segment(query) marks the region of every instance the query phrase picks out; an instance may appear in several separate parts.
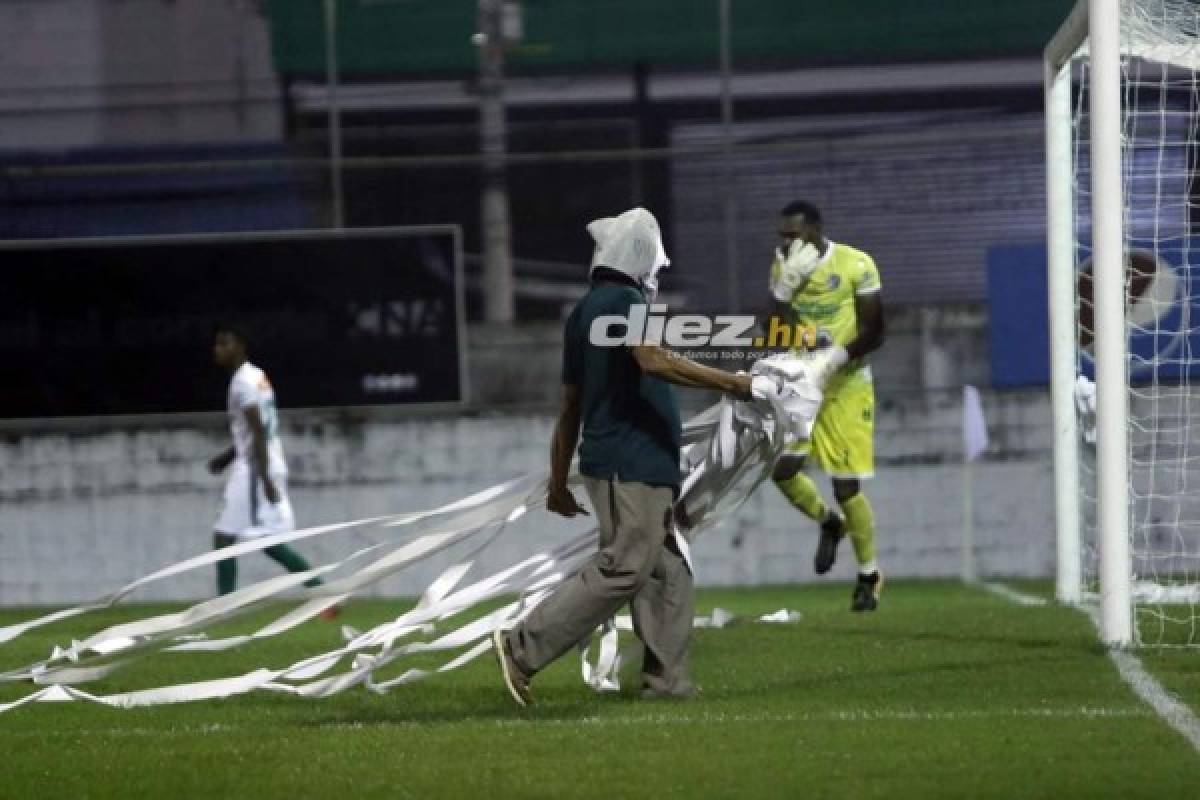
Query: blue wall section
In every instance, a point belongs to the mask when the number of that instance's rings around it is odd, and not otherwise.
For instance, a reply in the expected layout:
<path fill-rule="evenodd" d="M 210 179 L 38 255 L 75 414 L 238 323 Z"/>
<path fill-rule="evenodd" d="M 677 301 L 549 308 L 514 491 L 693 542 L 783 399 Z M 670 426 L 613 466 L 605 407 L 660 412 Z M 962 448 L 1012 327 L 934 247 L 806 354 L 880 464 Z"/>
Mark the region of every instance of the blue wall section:
<path fill-rule="evenodd" d="M 1046 385 L 1049 381 L 1046 251 L 1044 244 L 994 247 L 988 250 L 988 294 L 992 376 L 996 388 Z M 1135 240 L 1129 244 L 1132 249 L 1155 252 L 1162 270 L 1163 266 L 1175 273 L 1174 293 L 1155 308 L 1158 316 L 1137 325 L 1131 317 L 1129 328 L 1129 372 L 1131 384 L 1176 383 L 1200 378 L 1200 297 L 1194 288 L 1200 285 L 1200 237 L 1168 237 L 1159 241 Z M 1090 349 L 1081 353 L 1080 373 L 1093 377 Z M 1087 248 L 1081 246 L 1079 256 L 1082 261 L 1090 255 Z"/>
<path fill-rule="evenodd" d="M 1170 300 L 1157 308 L 1158 317 L 1148 322 L 1131 320 L 1129 327 L 1129 372 L 1131 384 L 1144 384 L 1154 381 L 1165 383 L 1177 383 L 1200 376 L 1200 328 L 1193 327 L 1200 312 L 1200 299 L 1192 288 L 1200 278 L 1200 254 L 1196 250 L 1200 239 L 1188 236 L 1164 236 L 1158 240 L 1133 240 L 1130 245 L 1132 249 L 1154 252 L 1159 260 L 1173 271 L 1177 280 L 1174 293 Z M 1084 352 L 1082 371 L 1092 377 L 1093 371 L 1090 352 Z M 1081 255 L 1087 258 L 1088 251 L 1081 248 Z"/>
<path fill-rule="evenodd" d="M 1049 380 L 1048 315 L 1045 246 L 1041 244 L 999 246 L 988 249 L 987 276 L 992 379 L 994 387 L 1005 388 L 1047 385 Z"/>

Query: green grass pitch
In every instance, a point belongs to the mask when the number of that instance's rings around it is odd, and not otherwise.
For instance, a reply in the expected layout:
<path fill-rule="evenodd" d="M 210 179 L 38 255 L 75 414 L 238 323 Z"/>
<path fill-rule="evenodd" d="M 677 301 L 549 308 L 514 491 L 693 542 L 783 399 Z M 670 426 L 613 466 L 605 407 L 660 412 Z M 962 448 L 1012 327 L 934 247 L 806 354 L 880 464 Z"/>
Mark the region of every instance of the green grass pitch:
<path fill-rule="evenodd" d="M 474 798 L 918 798 L 1179 798 L 1200 796 L 1200 756 L 1123 685 L 1083 614 L 1062 607 L 1021 607 L 979 589 L 948 583 L 897 582 L 889 586 L 879 613 L 851 615 L 848 585 L 703 591 L 698 602 L 702 614 L 716 606 L 755 615 L 785 607 L 801 611 L 804 619 L 792 625 L 743 625 L 697 632 L 692 668 L 704 695 L 690 702 L 641 701 L 634 695 L 636 672 L 626 668 L 621 695 L 595 695 L 579 681 L 577 657 L 568 656 L 535 680 L 536 707 L 523 711 L 512 705 L 489 655 L 461 670 L 379 696 L 358 688 L 322 701 L 262 692 L 219 701 L 122 711 L 81 703 L 27 706 L 0 718 L 0 799 L 12 798 Z M 156 654 L 88 690 L 103 693 L 230 675 L 259 666 L 277 667 L 339 644 L 338 625 L 315 621 L 279 638 L 221 654 Z M 1200 651 L 1151 649 L 1140 654 L 1149 670 L 1195 709 L 1200 705 Z M 83 631 L 71 620 L 0 646 L 0 670 L 46 656 L 51 645 Z M 395 617 L 404 604 L 365 600 L 350 606 L 341 621 L 362 628 Z M 147 613 L 134 606 L 88 617 L 88 629 Z M 34 687 L 0 684 L 0 702 L 15 699 Z M 30 610 L 0 610 L 0 625 L 30 617 Z"/>

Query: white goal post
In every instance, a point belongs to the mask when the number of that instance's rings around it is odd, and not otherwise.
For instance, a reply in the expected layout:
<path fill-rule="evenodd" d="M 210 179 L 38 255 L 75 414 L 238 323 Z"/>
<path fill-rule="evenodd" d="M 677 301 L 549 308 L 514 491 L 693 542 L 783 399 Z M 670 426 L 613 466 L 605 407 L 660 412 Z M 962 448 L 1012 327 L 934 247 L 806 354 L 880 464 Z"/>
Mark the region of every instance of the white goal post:
<path fill-rule="evenodd" d="M 1177 624 L 1186 629 L 1179 641 L 1163 636 L 1157 643 L 1200 644 L 1200 579 L 1200 509 L 1187 501 L 1189 478 L 1200 477 L 1192 464 L 1200 455 L 1189 448 L 1191 349 L 1192 198 L 1196 181 L 1200 48 L 1200 6 L 1188 0 L 1080 0 L 1045 50 L 1048 275 L 1057 549 L 1056 595 L 1061 602 L 1078 605 L 1098 595 L 1101 639 L 1114 647 L 1139 643 L 1139 603 L 1154 603 L 1160 627 Z M 1094 419 L 1081 426 L 1079 413 L 1094 410 Z"/>

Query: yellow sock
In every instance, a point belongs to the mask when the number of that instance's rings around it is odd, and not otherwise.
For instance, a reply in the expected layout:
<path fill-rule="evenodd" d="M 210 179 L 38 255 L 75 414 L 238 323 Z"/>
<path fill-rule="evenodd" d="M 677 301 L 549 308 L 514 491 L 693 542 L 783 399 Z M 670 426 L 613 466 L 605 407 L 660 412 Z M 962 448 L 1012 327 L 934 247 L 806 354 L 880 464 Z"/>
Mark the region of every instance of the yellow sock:
<path fill-rule="evenodd" d="M 873 510 L 865 495 L 859 492 L 841 504 L 847 522 L 847 533 L 851 540 L 861 572 L 868 573 L 875 571 L 875 545 L 874 536 L 875 528 Z"/>
<path fill-rule="evenodd" d="M 824 520 L 827 512 L 826 506 L 814 482 L 806 475 L 798 471 L 793 477 L 782 481 L 775 481 L 777 485 L 793 506 L 815 521 L 820 522 Z"/>

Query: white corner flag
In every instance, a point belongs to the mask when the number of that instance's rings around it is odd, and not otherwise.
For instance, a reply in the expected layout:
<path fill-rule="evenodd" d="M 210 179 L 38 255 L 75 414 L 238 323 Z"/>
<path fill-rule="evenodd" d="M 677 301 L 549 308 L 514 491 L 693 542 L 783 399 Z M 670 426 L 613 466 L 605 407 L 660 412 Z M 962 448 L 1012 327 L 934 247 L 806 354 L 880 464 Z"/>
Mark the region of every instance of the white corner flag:
<path fill-rule="evenodd" d="M 965 385 L 963 391 L 963 420 L 962 424 L 964 452 L 964 462 L 971 462 L 978 459 L 988 447 L 988 434 L 979 391 L 975 386 Z"/>
<path fill-rule="evenodd" d="M 963 413 L 962 426 L 964 455 L 963 480 L 962 580 L 969 583 L 976 581 L 977 577 L 975 558 L 973 464 L 986 450 L 988 443 L 987 429 L 979 391 L 975 386 L 965 385 L 963 389 Z"/>

